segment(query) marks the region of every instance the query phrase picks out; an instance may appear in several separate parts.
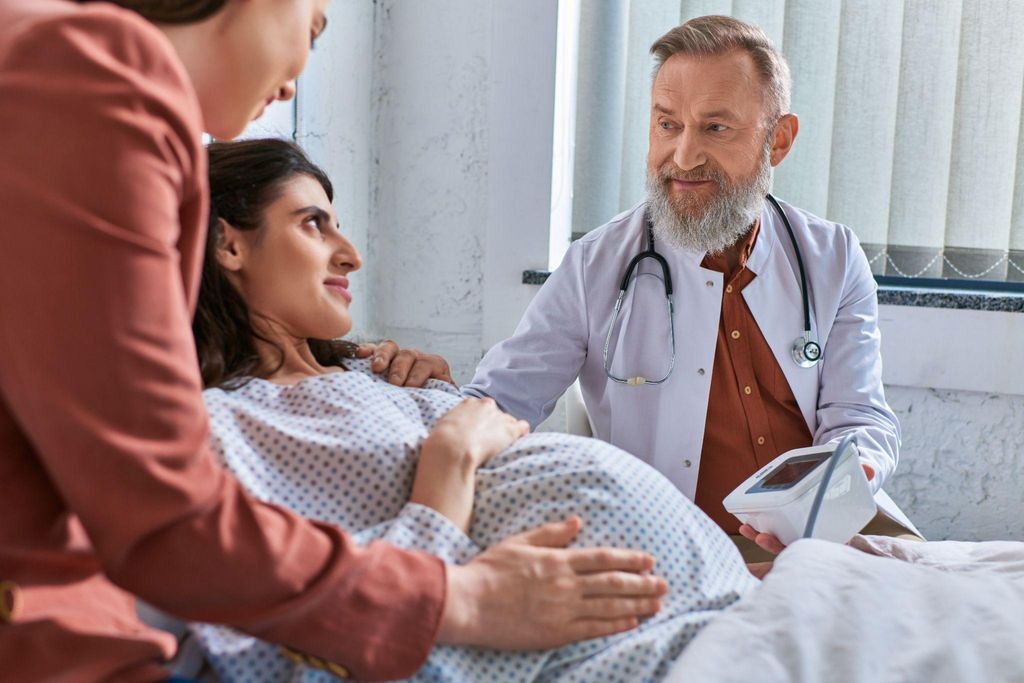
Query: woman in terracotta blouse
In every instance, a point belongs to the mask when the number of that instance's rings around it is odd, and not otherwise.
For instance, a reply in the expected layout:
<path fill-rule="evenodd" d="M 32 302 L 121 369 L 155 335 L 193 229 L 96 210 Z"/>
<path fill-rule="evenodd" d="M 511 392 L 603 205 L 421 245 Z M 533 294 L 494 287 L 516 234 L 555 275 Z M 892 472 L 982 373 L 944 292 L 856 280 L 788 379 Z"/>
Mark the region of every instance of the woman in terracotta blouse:
<path fill-rule="evenodd" d="M 649 555 L 623 550 L 564 550 L 580 525 L 574 518 L 497 545 L 463 567 L 446 567 L 439 559 L 377 543 L 358 548 L 342 530 L 254 500 L 212 458 L 190 323 L 198 285 L 207 214 L 206 158 L 200 132 L 233 138 L 273 100 L 290 98 L 312 42 L 325 27 L 326 0 L 121 0 L 118 4 L 61 0 L 0 0 L 0 679 L 17 681 L 164 680 L 163 664 L 174 652 L 173 638 L 138 622 L 134 595 L 182 618 L 228 624 L 311 657 L 336 673 L 370 680 L 406 677 L 419 667 L 436 641 L 510 648 L 544 647 L 630 628 L 636 621 L 630 609 L 640 584 L 620 580 L 652 566 Z M 604 593 L 620 600 L 615 610 L 585 594 L 596 575 Z"/>

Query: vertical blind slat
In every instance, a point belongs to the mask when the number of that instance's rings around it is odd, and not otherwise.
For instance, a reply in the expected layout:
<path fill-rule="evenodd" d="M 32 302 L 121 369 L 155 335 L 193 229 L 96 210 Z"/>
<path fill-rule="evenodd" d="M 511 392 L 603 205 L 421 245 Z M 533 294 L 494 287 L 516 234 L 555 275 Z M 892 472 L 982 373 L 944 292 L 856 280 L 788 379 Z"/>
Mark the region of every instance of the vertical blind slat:
<path fill-rule="evenodd" d="M 956 111 L 945 240 L 946 246 L 1005 251 L 1008 245 L 1016 167 L 1022 90 L 1021 83 L 1024 76 L 1024 4 L 1016 0 L 988 0 L 964 3 Z"/>
<path fill-rule="evenodd" d="M 789 62 L 793 79 L 791 111 L 799 117 L 800 127 L 795 144 L 787 158 L 776 168 L 773 189 L 780 197 L 817 215 L 825 216 L 827 211 L 836 82 L 841 6 L 838 1 L 790 0 L 786 6 L 783 52 Z"/>
<path fill-rule="evenodd" d="M 1011 223 L 1010 249 L 1024 252 L 1024 112 L 1021 111 L 1017 150 L 1017 163 L 1015 177 L 1014 202 Z M 1024 269 L 1024 260 L 1014 259 L 1020 268 Z M 1022 97 L 1024 97 L 1024 78 L 1022 78 Z M 1016 276 L 1024 275 L 1024 273 L 1017 272 Z"/>
<path fill-rule="evenodd" d="M 899 64 L 902 27 L 903 2 L 888 0 L 857 0 L 843 5 L 840 33 L 828 207 L 827 217 L 851 226 L 865 244 L 886 244 L 899 78 Z"/>
<path fill-rule="evenodd" d="M 889 220 L 889 244 L 939 248 L 943 246 L 951 147 L 953 137 L 961 11 L 960 3 L 936 3 L 932 0 L 907 0 L 904 14 L 899 99 L 896 117 L 896 135 Z"/>
<path fill-rule="evenodd" d="M 786 7 L 786 0 L 733 0 L 732 16 L 743 21 L 762 28 L 767 34 L 777 49 L 783 50 L 784 31 Z"/>
<path fill-rule="evenodd" d="M 678 23 L 682 23 L 692 18 L 707 15 L 731 15 L 733 11 L 733 4 L 732 0 L 680 0 L 679 13 L 680 18 Z"/>

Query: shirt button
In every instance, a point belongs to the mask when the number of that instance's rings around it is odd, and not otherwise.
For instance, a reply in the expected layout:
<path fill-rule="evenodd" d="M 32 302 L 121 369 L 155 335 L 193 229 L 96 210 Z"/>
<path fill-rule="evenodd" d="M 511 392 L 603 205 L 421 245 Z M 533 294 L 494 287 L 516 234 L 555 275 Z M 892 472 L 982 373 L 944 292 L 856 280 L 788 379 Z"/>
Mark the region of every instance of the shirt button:
<path fill-rule="evenodd" d="M 691 460 L 687 459 L 684 462 L 684 467 L 688 468 L 692 467 L 692 464 Z"/>
<path fill-rule="evenodd" d="M 706 282 L 706 286 L 710 288 L 714 286 L 714 285 L 713 281 L 709 280 L 707 281 Z"/>
<path fill-rule="evenodd" d="M 733 289 L 732 285 L 727 285 L 725 291 L 728 293 L 732 293 Z"/>
<path fill-rule="evenodd" d="M 746 395 L 750 395 L 752 392 L 752 388 L 748 385 L 743 388 L 743 390 Z"/>
<path fill-rule="evenodd" d="M 705 370 L 704 368 L 700 368 L 697 370 L 697 374 L 700 376 L 706 375 L 705 374 Z"/>
<path fill-rule="evenodd" d="M 759 445 L 764 445 L 765 441 L 765 437 L 761 436 L 760 435 L 757 439 L 758 446 Z"/>
<path fill-rule="evenodd" d="M 731 335 L 732 339 L 739 339 L 740 337 L 740 332 L 737 330 L 732 330 Z"/>

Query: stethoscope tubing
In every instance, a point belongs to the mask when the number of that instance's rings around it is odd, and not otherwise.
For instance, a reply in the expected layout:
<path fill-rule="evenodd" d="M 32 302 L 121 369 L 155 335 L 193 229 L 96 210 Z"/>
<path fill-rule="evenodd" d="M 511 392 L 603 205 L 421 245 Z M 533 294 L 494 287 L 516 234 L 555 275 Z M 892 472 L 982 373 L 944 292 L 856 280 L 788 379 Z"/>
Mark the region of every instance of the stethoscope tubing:
<path fill-rule="evenodd" d="M 675 343 L 673 289 L 670 270 L 667 261 L 656 249 L 654 230 L 649 215 L 645 214 L 645 223 L 647 242 L 647 248 L 634 256 L 628 264 L 622 279 L 603 348 L 604 366 L 606 376 L 614 382 L 633 385 L 661 384 L 671 375 L 675 362 Z M 662 271 L 665 291 L 670 319 L 670 333 L 672 350 L 669 368 L 665 376 L 657 380 L 648 380 L 641 376 L 626 378 L 617 377 L 611 373 L 608 361 L 608 355 L 612 334 L 629 284 L 635 270 L 645 258 L 652 258 L 658 263 Z M 800 278 L 804 331 L 802 336 L 796 340 L 793 351 L 795 362 L 802 367 L 813 367 L 821 358 L 821 348 L 811 337 L 811 321 L 809 297 L 806 272 L 800 247 L 788 216 L 776 198 L 769 193 L 765 197 L 773 206 L 783 222 L 794 249 Z"/>

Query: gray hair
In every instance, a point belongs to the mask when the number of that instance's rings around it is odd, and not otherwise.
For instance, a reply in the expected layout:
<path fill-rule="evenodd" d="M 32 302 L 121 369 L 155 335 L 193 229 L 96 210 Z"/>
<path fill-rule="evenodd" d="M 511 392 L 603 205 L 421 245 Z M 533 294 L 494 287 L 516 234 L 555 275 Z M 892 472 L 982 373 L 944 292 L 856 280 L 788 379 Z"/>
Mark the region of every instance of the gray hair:
<path fill-rule="evenodd" d="M 706 56 L 717 56 L 741 48 L 751 56 L 764 84 L 768 119 L 772 123 L 784 114 L 789 112 L 792 83 L 789 68 L 785 59 L 777 50 L 765 32 L 760 28 L 727 16 L 711 15 L 692 19 L 666 33 L 653 44 L 650 51 L 656 61 L 654 72 L 655 76 L 666 61 L 675 54 Z"/>

